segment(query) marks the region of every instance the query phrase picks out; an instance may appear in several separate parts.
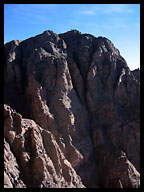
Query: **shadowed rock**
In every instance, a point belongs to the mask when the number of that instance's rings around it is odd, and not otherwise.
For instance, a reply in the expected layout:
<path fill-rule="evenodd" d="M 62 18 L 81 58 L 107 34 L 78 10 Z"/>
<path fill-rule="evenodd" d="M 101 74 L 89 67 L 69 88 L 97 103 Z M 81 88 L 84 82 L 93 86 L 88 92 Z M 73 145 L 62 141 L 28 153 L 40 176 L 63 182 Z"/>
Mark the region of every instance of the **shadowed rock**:
<path fill-rule="evenodd" d="M 102 37 L 97 38 L 89 34 L 83 34 L 76 30 L 72 30 L 59 35 L 49 30 L 37 36 L 21 41 L 15 40 L 5 44 L 4 48 L 5 52 L 4 61 L 4 104 L 4 121 L 5 143 L 6 149 L 5 154 L 12 156 L 12 161 L 5 160 L 5 187 L 17 187 L 22 188 L 27 187 L 50 188 L 140 188 L 140 131 L 139 127 L 140 101 L 140 70 L 131 71 L 123 57 L 120 54 L 119 50 L 115 48 L 111 41 L 106 38 Z M 124 158 L 121 152 L 117 156 L 118 151 L 124 152 Z M 14 170 L 14 176 L 11 176 L 11 170 Z"/>

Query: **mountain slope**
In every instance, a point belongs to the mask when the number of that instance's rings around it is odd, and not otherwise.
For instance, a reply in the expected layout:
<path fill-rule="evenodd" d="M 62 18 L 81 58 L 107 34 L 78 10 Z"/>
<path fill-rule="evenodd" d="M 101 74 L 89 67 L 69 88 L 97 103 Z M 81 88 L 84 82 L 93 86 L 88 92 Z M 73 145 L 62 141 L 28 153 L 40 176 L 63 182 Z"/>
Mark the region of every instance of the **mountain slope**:
<path fill-rule="evenodd" d="M 130 71 L 129 67 L 124 59 L 120 54 L 119 50 L 115 48 L 111 41 L 106 38 L 102 37 L 97 38 L 89 34 L 82 34 L 76 30 L 69 31 L 58 35 L 53 32 L 48 30 L 41 34 L 23 41 L 15 40 L 5 44 L 4 83 L 4 96 L 5 110 L 5 138 L 6 146 L 9 145 L 8 151 L 15 157 L 19 172 L 18 182 L 23 182 L 20 187 L 36 187 L 43 188 L 54 187 L 59 188 L 63 187 L 74 188 L 72 187 L 81 188 L 85 187 L 94 188 L 138 188 L 140 185 L 140 177 L 139 173 L 140 165 L 140 133 L 139 124 L 140 86 L 139 71 Z M 11 176 L 8 176 L 11 168 L 5 170 L 6 176 L 10 180 Z M 19 186 L 10 181 L 9 185 L 14 187 Z"/>

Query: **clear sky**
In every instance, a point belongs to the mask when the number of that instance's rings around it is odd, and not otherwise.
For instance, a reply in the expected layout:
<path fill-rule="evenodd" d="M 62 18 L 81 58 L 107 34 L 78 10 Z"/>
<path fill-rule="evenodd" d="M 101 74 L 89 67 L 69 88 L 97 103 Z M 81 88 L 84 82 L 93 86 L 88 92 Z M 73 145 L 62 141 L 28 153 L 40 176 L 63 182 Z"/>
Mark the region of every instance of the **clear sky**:
<path fill-rule="evenodd" d="M 140 4 L 4 4 L 4 43 L 13 40 L 23 40 L 28 38 L 39 34 L 46 30 L 51 30 L 59 34 L 68 31 L 72 29 L 76 29 L 83 33 L 89 33 L 97 37 L 100 36 L 106 37 L 112 41 L 116 48 L 118 48 L 121 54 L 125 59 L 127 63 L 131 70 L 135 69 L 139 67 L 140 68 Z"/>

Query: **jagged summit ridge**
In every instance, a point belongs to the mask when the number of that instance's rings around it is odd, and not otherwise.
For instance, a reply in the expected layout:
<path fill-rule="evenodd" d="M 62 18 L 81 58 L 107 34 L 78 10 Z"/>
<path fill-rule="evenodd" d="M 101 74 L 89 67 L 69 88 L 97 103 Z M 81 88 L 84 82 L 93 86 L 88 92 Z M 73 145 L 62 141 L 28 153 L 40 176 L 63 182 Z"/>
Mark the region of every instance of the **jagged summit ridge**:
<path fill-rule="evenodd" d="M 129 67 L 117 48 L 115 48 L 111 41 L 103 37 L 95 37 L 89 34 L 83 34 L 75 29 L 61 34 L 57 34 L 52 31 L 48 30 L 41 34 L 31 38 L 21 41 L 15 40 L 5 44 L 4 69 L 4 107 L 5 113 L 4 118 L 5 128 L 5 186 L 14 187 L 28 187 L 47 188 L 51 187 L 62 188 L 82 188 L 86 187 L 95 188 L 136 188 L 140 187 L 140 177 L 139 173 L 140 167 L 139 159 L 140 143 L 139 116 L 140 112 L 139 108 L 140 100 L 140 84 L 139 71 L 130 71 Z M 11 157 L 12 161 L 7 161 L 7 156 Z M 14 169 L 14 175 L 10 174 Z"/>

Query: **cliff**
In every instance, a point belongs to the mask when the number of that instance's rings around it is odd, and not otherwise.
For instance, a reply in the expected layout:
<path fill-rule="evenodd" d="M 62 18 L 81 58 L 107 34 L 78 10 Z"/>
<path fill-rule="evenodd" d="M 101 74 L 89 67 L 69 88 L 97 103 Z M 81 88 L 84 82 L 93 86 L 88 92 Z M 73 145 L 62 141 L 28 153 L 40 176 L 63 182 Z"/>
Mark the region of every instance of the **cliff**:
<path fill-rule="evenodd" d="M 123 57 L 120 54 L 119 50 L 115 48 L 111 41 L 103 37 L 95 37 L 89 34 L 83 34 L 76 30 L 69 31 L 59 35 L 49 30 L 41 34 L 23 41 L 15 40 L 7 43 L 4 47 L 4 135 L 4 187 L 11 188 L 86 188 L 140 188 L 140 77 L 140 70 L 131 71 Z"/>

